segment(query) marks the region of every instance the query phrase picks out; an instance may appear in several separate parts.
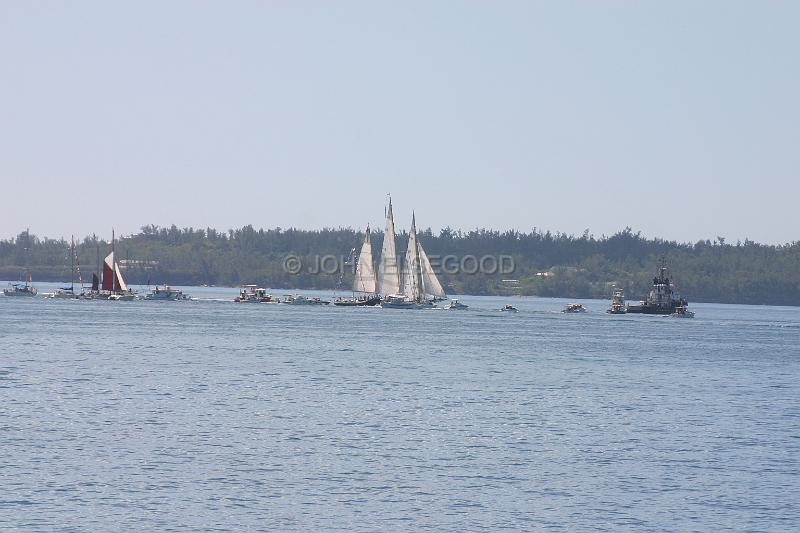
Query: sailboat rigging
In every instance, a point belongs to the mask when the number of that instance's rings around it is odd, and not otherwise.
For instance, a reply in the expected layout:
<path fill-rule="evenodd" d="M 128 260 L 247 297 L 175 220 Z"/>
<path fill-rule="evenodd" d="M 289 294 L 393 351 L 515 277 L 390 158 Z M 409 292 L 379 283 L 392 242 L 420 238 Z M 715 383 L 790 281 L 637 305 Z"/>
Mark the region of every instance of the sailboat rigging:
<path fill-rule="evenodd" d="M 388 308 L 417 308 L 432 307 L 435 300 L 446 298 L 444 290 L 435 273 L 428 257 L 417 237 L 415 214 L 412 211 L 412 222 L 408 240 L 408 245 L 403 265 L 401 291 L 395 294 L 385 296 L 382 305 Z"/>
<path fill-rule="evenodd" d="M 359 254 L 355 264 L 355 268 L 353 284 L 352 288 L 353 292 L 353 297 L 349 299 L 339 299 L 334 302 L 334 305 L 341 306 L 374 306 L 380 304 L 380 299 L 376 291 L 376 278 L 372 250 L 370 226 L 367 225 L 364 240 Z M 357 292 L 363 295 L 359 297 L 354 296 Z"/>
<path fill-rule="evenodd" d="M 115 255 L 115 240 L 114 231 L 112 228 L 112 252 L 105 258 L 103 267 L 102 288 L 105 291 L 110 291 L 109 300 L 122 301 L 129 301 L 135 299 L 135 295 L 127 286 L 121 274 Z"/>
<path fill-rule="evenodd" d="M 50 298 L 67 299 L 76 299 L 81 297 L 81 295 L 75 293 L 74 289 L 74 285 L 76 266 L 76 257 L 74 235 L 71 238 L 69 250 L 70 258 L 70 283 L 69 287 L 63 287 L 54 291 L 46 296 Z"/>

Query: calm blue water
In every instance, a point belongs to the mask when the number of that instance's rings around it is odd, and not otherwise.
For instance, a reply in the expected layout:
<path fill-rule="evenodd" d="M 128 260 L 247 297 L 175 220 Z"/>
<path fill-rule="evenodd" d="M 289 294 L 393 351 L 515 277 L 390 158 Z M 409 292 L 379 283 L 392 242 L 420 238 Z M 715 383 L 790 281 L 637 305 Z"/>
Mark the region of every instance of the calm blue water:
<path fill-rule="evenodd" d="M 695 304 L 696 319 L 605 315 L 606 301 L 584 301 L 590 312 L 580 316 L 559 314 L 565 299 L 462 297 L 470 311 L 417 311 L 234 304 L 221 301 L 161 302 L 48 301 L 0 298 L 0 529 L 80 531 L 194 530 L 531 530 L 550 529 L 661 530 L 797 530 L 800 524 L 800 308 Z M 237 290 L 190 288 L 193 297 L 231 299 Z M 496 310 L 510 302 L 521 310 L 514 316 Z"/>

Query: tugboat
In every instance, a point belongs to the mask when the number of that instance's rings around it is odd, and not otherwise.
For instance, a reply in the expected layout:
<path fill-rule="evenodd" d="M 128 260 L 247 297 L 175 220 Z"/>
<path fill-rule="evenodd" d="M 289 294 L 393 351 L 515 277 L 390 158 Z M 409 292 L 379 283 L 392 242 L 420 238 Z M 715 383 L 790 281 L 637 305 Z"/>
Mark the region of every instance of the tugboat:
<path fill-rule="evenodd" d="M 626 314 L 626 308 L 624 298 L 624 293 L 622 289 L 614 289 L 612 296 L 612 301 L 610 306 L 607 310 L 607 313 L 612 314 Z"/>
<path fill-rule="evenodd" d="M 636 305 L 629 305 L 625 308 L 627 313 L 651 314 L 660 315 L 670 315 L 677 312 L 682 313 L 687 312 L 688 302 L 678 294 L 668 276 L 668 270 L 666 264 L 666 260 L 662 258 L 657 274 L 653 279 L 653 285 L 649 294 L 643 301 Z"/>

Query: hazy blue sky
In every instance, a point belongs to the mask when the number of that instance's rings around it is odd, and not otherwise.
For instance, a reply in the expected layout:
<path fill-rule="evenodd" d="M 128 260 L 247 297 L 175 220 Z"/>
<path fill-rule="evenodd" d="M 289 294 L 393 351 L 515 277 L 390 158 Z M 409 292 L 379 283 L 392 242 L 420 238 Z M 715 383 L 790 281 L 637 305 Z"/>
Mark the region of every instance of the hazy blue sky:
<path fill-rule="evenodd" d="M 144 224 L 229 228 L 250 223 L 257 227 L 381 226 L 386 192 L 392 192 L 399 227 L 408 228 L 413 208 L 420 227 L 549 229 L 577 233 L 611 234 L 628 225 L 648 235 L 690 241 L 715 236 L 771 242 L 800 240 L 800 2 L 561 2 L 200 2 L 25 2 L 0 0 L 0 237 L 8 237 L 27 227 L 43 236 L 137 231 Z"/>

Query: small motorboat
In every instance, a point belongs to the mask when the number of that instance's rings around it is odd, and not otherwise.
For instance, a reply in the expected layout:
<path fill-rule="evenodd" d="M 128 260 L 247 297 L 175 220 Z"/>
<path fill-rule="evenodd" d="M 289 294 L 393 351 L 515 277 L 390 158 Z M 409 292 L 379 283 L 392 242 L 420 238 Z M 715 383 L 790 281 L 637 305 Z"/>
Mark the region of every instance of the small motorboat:
<path fill-rule="evenodd" d="M 311 298 L 301 295 L 286 295 L 282 302 L 283 303 L 293 305 L 326 305 L 330 304 L 330 301 L 324 300 L 318 297 Z"/>
<path fill-rule="evenodd" d="M 504 312 L 509 312 L 514 313 L 518 312 L 518 309 L 512 305 L 508 304 L 503 307 L 500 310 Z"/>
<path fill-rule="evenodd" d="M 695 314 L 694 311 L 689 310 L 685 305 L 676 307 L 674 312 L 669 315 L 673 317 L 684 318 L 694 318 Z"/>
<path fill-rule="evenodd" d="M 626 314 L 626 309 L 623 290 L 621 289 L 614 289 L 612 296 L 612 302 L 610 306 L 606 312 L 609 314 Z"/>
<path fill-rule="evenodd" d="M 460 300 L 457 299 L 453 299 L 446 308 L 446 309 L 455 310 L 465 310 L 469 308 L 469 306 L 458 301 Z"/>
<path fill-rule="evenodd" d="M 581 304 L 575 303 L 569 303 L 562 312 L 567 313 L 582 313 L 587 311 L 585 307 Z"/>
<path fill-rule="evenodd" d="M 60 288 L 50 293 L 45 294 L 45 298 L 56 299 L 77 299 L 81 298 L 81 295 L 74 292 L 74 288 Z"/>
<path fill-rule="evenodd" d="M 115 292 L 108 296 L 107 300 L 114 301 L 132 301 L 136 299 L 136 294 L 131 291 L 125 291 L 123 292 Z"/>

